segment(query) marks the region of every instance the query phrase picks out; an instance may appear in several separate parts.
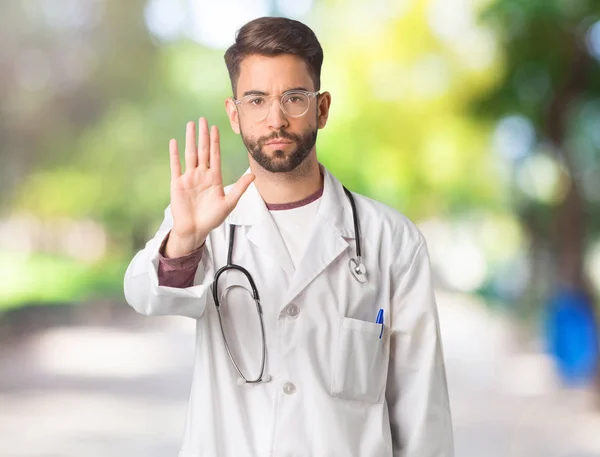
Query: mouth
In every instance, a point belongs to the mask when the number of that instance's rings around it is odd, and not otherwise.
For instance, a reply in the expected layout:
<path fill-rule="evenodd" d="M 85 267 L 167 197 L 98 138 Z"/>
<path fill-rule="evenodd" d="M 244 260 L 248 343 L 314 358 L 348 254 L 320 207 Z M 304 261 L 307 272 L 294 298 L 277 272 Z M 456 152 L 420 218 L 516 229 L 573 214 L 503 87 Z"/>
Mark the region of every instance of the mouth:
<path fill-rule="evenodd" d="M 266 145 L 275 146 L 282 146 L 287 145 L 292 143 L 291 141 L 279 140 L 275 141 L 273 141 L 266 143 Z"/>

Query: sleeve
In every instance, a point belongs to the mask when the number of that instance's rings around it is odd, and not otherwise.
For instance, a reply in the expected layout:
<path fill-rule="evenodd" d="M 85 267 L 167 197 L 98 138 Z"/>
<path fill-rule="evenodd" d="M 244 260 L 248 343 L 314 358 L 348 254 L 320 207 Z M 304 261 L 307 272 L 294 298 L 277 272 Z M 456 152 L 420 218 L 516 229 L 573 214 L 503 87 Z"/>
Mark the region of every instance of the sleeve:
<path fill-rule="evenodd" d="M 196 270 L 192 287 L 178 288 L 160 285 L 158 277 L 159 259 L 159 250 L 162 243 L 173 226 L 173 222 L 170 207 L 166 207 L 164 219 L 155 236 L 134 257 L 127 268 L 124 279 L 124 292 L 127 303 L 139 313 L 146 315 L 177 315 L 195 318 L 200 318 L 203 314 L 211 293 L 211 287 L 214 275 L 209 238 L 203 249 L 202 258 Z"/>
<path fill-rule="evenodd" d="M 185 256 L 174 258 L 169 258 L 165 257 L 165 249 L 171 232 L 169 231 L 160 246 L 159 251 L 158 281 L 160 286 L 166 286 L 178 288 L 185 288 L 193 286 L 196 271 L 202 258 L 202 253 L 205 243 L 194 251 Z"/>
<path fill-rule="evenodd" d="M 454 457 L 454 450 L 452 422 L 440 332 L 439 320 L 432 282 L 429 256 L 425 242 L 422 237 L 408 265 L 396 265 L 394 276 L 400 281 L 393 292 L 391 305 L 392 315 L 390 342 L 390 364 L 388 370 L 386 397 L 390 418 L 394 457 Z"/>

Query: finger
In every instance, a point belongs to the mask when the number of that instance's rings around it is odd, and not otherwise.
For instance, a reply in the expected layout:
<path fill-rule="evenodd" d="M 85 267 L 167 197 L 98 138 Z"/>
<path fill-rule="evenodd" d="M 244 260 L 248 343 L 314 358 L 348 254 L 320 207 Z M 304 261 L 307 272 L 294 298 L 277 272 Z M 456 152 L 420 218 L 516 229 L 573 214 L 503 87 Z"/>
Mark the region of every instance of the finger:
<path fill-rule="evenodd" d="M 172 181 L 180 177 L 181 175 L 181 167 L 178 150 L 177 142 L 175 139 L 171 139 L 169 143 L 170 160 L 171 178 Z"/>
<path fill-rule="evenodd" d="M 208 169 L 209 165 L 210 140 L 209 136 L 208 125 L 206 118 L 200 118 L 199 121 L 198 149 L 198 165 Z"/>
<path fill-rule="evenodd" d="M 191 121 L 187 123 L 186 130 L 185 160 L 186 166 L 186 171 L 196 168 L 198 165 L 197 158 L 197 154 L 195 134 L 195 122 Z"/>
<path fill-rule="evenodd" d="M 254 181 L 256 175 L 249 173 L 242 176 L 230 190 L 226 197 L 225 197 L 229 207 L 232 211 L 239 201 L 244 192 L 248 189 L 249 185 Z"/>
<path fill-rule="evenodd" d="M 222 182 L 221 168 L 220 145 L 220 136 L 218 128 L 216 126 L 212 126 L 211 131 L 210 140 L 210 167 L 215 173 L 218 178 L 220 184 Z"/>

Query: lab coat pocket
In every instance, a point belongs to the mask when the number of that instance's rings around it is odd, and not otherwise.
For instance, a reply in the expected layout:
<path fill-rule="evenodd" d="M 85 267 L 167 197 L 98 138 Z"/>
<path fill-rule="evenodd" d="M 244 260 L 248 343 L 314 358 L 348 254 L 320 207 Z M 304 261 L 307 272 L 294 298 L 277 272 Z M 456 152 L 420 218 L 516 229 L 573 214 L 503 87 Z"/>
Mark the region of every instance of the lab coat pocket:
<path fill-rule="evenodd" d="M 338 397 L 374 403 L 382 403 L 384 399 L 385 385 L 387 374 L 389 347 L 389 340 L 386 330 L 381 335 L 382 325 L 377 323 L 343 317 L 340 323 L 337 344 L 333 362 L 333 373 L 331 387 L 331 395 Z"/>

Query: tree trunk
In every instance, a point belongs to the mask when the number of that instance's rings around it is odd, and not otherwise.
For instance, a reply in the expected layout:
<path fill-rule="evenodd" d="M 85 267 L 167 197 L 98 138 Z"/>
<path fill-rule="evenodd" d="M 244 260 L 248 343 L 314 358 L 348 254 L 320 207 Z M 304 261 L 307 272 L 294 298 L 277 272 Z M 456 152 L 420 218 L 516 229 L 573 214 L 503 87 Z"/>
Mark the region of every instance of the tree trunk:
<path fill-rule="evenodd" d="M 550 105 L 547 118 L 546 133 L 561 156 L 568 170 L 571 181 L 565 197 L 555 212 L 552 238 L 556 251 L 558 282 L 558 287 L 581 291 L 587 296 L 598 328 L 598 319 L 594 307 L 595 302 L 591 286 L 584 272 L 584 265 L 585 243 L 587 236 L 588 219 L 585 207 L 585 201 L 581 194 L 576 178 L 578 173 L 570 150 L 565 143 L 567 118 L 571 106 L 585 89 L 589 69 L 592 61 L 584 43 L 576 32 L 572 31 L 567 38 L 572 44 L 571 63 L 563 85 L 555 91 L 555 95 Z M 595 384 L 598 404 L 600 408 L 600 368 L 597 372 Z"/>

